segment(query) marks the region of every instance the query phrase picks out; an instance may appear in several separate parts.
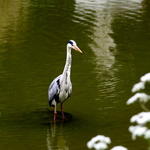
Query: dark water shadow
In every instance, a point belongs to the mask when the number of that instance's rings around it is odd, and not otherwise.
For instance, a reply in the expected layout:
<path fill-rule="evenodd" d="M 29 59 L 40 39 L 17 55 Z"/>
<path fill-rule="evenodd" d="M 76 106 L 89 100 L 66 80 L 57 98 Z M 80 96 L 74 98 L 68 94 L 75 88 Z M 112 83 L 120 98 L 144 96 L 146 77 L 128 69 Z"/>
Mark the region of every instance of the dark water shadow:
<path fill-rule="evenodd" d="M 57 111 L 57 117 L 55 121 L 54 122 L 53 115 L 53 111 L 51 111 L 47 108 L 39 108 L 35 110 L 19 114 L 15 113 L 7 114 L 2 113 L 0 117 L 1 121 L 1 125 L 8 125 L 15 126 L 15 125 L 23 128 L 29 126 L 37 126 L 35 127 L 42 125 L 50 126 L 52 124 L 60 124 L 70 122 L 72 119 L 72 115 L 66 112 L 64 112 L 65 118 L 63 119 L 60 111 Z"/>
<path fill-rule="evenodd" d="M 70 113 L 64 112 L 65 118 L 62 118 L 62 116 L 61 111 L 57 111 L 57 116 L 55 121 L 53 118 L 53 111 L 51 111 L 47 108 L 41 108 L 37 109 L 35 113 L 33 114 L 37 116 L 38 116 L 39 120 L 39 124 L 40 123 L 44 122 L 43 123 L 48 125 L 53 124 L 60 124 L 70 122 L 72 119 L 72 115 Z"/>

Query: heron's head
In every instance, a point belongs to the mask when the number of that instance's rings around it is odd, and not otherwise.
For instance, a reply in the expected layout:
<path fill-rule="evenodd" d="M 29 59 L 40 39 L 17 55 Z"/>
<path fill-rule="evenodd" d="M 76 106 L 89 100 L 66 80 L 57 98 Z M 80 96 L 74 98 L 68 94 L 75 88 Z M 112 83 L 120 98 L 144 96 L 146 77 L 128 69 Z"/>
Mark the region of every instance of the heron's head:
<path fill-rule="evenodd" d="M 74 49 L 79 52 L 82 53 L 82 52 L 78 47 L 75 41 L 74 40 L 70 40 L 67 45 L 68 47 Z"/>

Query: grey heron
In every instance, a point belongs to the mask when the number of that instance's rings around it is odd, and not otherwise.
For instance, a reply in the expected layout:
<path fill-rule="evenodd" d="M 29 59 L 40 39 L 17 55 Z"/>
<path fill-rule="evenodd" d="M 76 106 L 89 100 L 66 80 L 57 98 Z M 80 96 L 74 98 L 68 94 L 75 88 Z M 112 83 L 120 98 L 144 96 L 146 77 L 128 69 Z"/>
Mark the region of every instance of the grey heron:
<path fill-rule="evenodd" d="M 62 106 L 65 100 L 67 100 L 70 95 L 71 95 L 72 91 L 72 85 L 70 77 L 71 71 L 71 61 L 72 63 L 71 49 L 73 49 L 81 53 L 83 52 L 78 48 L 78 47 L 75 41 L 74 40 L 70 40 L 67 44 L 67 49 L 66 62 L 63 71 L 64 72 L 53 80 L 49 87 L 48 92 L 49 105 L 54 107 L 54 120 L 56 119 L 57 111 L 56 112 L 56 107 L 57 103 L 60 103 L 60 109 L 62 113 L 62 118 L 65 118 L 63 111 Z"/>

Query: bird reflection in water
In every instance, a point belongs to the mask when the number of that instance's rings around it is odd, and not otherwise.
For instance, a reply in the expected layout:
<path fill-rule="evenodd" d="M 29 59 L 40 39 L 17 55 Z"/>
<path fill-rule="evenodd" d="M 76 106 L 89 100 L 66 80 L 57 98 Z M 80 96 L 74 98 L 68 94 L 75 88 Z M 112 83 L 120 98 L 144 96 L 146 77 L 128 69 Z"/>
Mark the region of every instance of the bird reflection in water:
<path fill-rule="evenodd" d="M 63 133 L 63 121 L 62 119 L 62 123 L 57 124 L 55 123 L 50 125 L 49 128 L 48 130 L 47 128 L 47 139 L 46 137 L 47 149 L 50 150 L 69 150 L 69 145 L 68 147 L 67 140 L 66 141 L 65 137 Z"/>

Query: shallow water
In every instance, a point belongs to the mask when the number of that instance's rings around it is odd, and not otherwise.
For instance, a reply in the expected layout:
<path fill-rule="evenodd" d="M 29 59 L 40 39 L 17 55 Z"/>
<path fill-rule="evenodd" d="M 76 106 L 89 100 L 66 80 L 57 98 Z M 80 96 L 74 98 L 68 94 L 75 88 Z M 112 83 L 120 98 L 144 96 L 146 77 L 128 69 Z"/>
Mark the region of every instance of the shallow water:
<path fill-rule="evenodd" d="M 150 44 L 150 24 L 149 20 L 150 14 L 150 5 L 148 1 L 134 0 L 108 0 L 104 1 L 96 0 L 78 0 L 74 1 L 60 0 L 56 1 L 52 0 L 17 0 L 13 1 L 0 1 L 0 64 L 0 124 L 0 149 L 11 150 L 28 149 L 45 150 L 84 150 L 88 149 L 86 143 L 93 137 L 99 134 L 111 137 L 112 144 L 109 146 L 122 145 L 126 147 L 130 150 L 143 150 L 147 149 L 147 142 L 139 138 L 132 142 L 131 135 L 128 131 L 131 116 L 142 111 L 138 104 L 127 106 L 126 101 L 132 96 L 131 89 L 133 85 L 138 82 L 141 76 L 149 72 Z M 83 55 L 72 50 L 73 59 L 71 76 L 73 87 L 73 91 L 72 95 L 64 104 L 64 111 L 72 115 L 72 119 L 67 122 L 52 123 L 52 107 L 49 113 L 48 108 L 47 92 L 49 85 L 54 78 L 62 72 L 64 66 L 66 54 L 66 45 L 69 39 L 75 40 L 80 48 L 83 52 Z M 41 113 L 40 109 L 44 109 Z"/>

